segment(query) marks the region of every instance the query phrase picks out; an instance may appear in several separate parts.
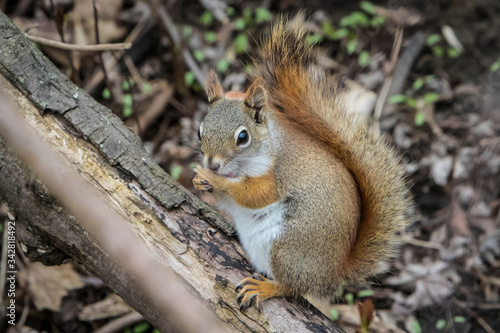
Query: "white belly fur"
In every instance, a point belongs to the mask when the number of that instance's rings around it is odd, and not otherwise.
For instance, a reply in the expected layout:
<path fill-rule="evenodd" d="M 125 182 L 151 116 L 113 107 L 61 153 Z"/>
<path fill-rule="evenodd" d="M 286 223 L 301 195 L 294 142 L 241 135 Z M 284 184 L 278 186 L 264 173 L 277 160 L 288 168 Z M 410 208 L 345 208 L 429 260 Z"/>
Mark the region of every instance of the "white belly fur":
<path fill-rule="evenodd" d="M 270 252 L 273 241 L 281 235 L 283 229 L 284 211 L 284 204 L 280 201 L 259 209 L 254 209 L 244 208 L 235 203 L 231 198 L 225 198 L 218 201 L 218 206 L 227 212 L 233 217 L 240 241 L 248 256 L 252 264 L 259 272 L 264 273 L 269 277 L 273 277 L 272 271 L 270 265 Z"/>

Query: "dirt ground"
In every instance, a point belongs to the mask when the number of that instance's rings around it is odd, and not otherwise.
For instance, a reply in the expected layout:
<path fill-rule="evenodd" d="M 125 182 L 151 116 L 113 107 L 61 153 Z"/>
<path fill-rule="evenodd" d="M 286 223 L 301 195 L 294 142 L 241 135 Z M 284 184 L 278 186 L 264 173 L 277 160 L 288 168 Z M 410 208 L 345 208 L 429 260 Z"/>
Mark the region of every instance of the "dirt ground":
<path fill-rule="evenodd" d="M 310 41 L 320 48 L 320 66 L 336 73 L 354 97 L 349 107 L 365 113 L 385 133 L 401 155 L 407 171 L 415 206 L 410 213 L 415 221 L 405 234 L 401 255 L 387 267 L 389 272 L 374 280 L 373 297 L 377 315 L 372 328 L 377 332 L 500 332 L 500 154 L 500 4 L 499 0 L 379 1 L 255 1 L 157 1 L 110 0 L 98 2 L 99 43 L 132 42 L 132 47 L 126 52 L 119 51 L 98 53 L 68 52 L 38 40 L 39 47 L 73 81 L 122 118 L 142 139 L 145 147 L 158 163 L 183 185 L 194 192 L 192 165 L 199 160 L 197 129 L 208 109 L 202 81 L 209 68 L 215 68 L 225 88 L 242 91 L 248 86 L 252 70 L 251 56 L 259 37 L 281 11 L 293 15 L 304 8 L 309 18 Z M 41 288 L 55 288 L 51 281 L 64 278 L 73 281 L 49 299 L 23 284 L 18 304 L 31 305 L 21 326 L 38 331 L 89 332 L 130 311 L 106 286 L 76 265 L 47 268 L 19 257 L 24 266 L 20 270 L 26 281 L 36 276 Z M 27 35 L 77 44 L 96 44 L 92 0 L 3 0 L 0 7 Z M 357 309 L 347 291 L 332 313 L 341 327 L 351 333 L 358 326 L 349 319 Z M 121 329 L 125 332 L 154 332 L 154 327 L 139 321 Z M 175 24 L 168 27 L 156 15 L 158 8 L 151 8 L 153 1 L 166 11 Z M 109 301 L 110 316 L 97 317 L 93 306 Z M 219 3 L 220 7 L 205 7 L 204 3 Z M 107 65 L 103 76 L 102 63 Z"/>

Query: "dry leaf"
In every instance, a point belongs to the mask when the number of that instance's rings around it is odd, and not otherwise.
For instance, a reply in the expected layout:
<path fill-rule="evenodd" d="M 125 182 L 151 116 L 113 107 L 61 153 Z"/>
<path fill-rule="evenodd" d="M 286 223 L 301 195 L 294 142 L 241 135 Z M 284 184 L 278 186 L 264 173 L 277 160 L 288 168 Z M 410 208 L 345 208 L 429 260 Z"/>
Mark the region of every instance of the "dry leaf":
<path fill-rule="evenodd" d="M 40 311 L 44 309 L 48 309 L 55 312 L 59 312 L 61 307 L 62 298 L 67 295 L 70 290 L 81 288 L 84 286 L 79 275 L 74 270 L 71 264 L 66 264 L 59 266 L 46 266 L 37 262 L 28 264 L 25 270 L 19 272 L 26 275 L 28 283 L 28 290 L 31 296 L 36 309 Z"/>

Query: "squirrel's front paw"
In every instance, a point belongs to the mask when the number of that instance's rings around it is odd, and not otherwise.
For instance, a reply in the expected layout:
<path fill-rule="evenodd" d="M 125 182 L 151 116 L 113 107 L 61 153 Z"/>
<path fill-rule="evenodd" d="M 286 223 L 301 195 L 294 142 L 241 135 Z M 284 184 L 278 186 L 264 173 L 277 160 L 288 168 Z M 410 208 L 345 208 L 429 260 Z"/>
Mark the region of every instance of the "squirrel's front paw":
<path fill-rule="evenodd" d="M 194 170 L 196 173 L 196 175 L 193 180 L 194 187 L 199 191 L 213 193 L 214 188 L 213 187 L 209 180 L 211 171 L 205 169 L 200 166 L 196 166 L 198 167 Z"/>
<path fill-rule="evenodd" d="M 202 192 L 206 192 L 213 193 L 213 186 L 209 184 L 208 180 L 201 178 L 198 174 L 194 177 L 193 182 L 195 189 L 196 189 Z"/>

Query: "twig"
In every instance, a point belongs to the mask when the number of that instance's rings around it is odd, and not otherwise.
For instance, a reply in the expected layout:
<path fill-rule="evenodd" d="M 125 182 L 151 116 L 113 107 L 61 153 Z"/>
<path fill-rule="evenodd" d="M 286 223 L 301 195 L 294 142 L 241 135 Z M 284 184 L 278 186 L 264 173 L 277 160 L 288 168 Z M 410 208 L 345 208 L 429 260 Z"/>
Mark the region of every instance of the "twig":
<path fill-rule="evenodd" d="M 386 100 L 388 96 L 390 88 L 392 84 L 394 73 L 394 68 L 397 61 L 402 42 L 403 37 L 404 33 L 404 29 L 402 26 L 398 26 L 395 35 L 390 60 L 390 74 L 385 80 L 377 101 L 374 113 L 374 118 L 375 122 L 378 126 Z"/>
<path fill-rule="evenodd" d="M 140 88 L 142 91 L 143 87 L 144 81 L 141 75 L 134 63 L 131 57 L 127 55 L 126 54 L 123 58 L 124 63 L 126 66 L 129 72 L 134 80 Z"/>
<path fill-rule="evenodd" d="M 26 123 L 16 111 L 11 101 L 2 93 L 0 97 L 0 132 L 10 146 L 41 180 L 49 190 L 58 200 L 79 222 L 95 239 L 101 248 L 105 251 L 131 276 L 135 277 L 138 284 L 166 318 L 182 332 L 224 332 L 226 327 L 221 327 L 220 322 L 215 320 L 214 316 L 191 295 L 179 281 L 170 269 L 165 270 L 158 266 L 153 256 L 144 243 L 124 220 L 121 216 L 97 196 L 93 188 L 83 180 L 82 176 L 70 169 L 62 158 L 47 146 Z M 56 178 L 53 167 L 54 163 L 60 167 Z M 167 326 L 162 329 L 167 331 Z"/>
<path fill-rule="evenodd" d="M 161 22 L 169 34 L 174 44 L 181 46 L 182 41 L 181 36 L 176 28 L 172 19 L 168 14 L 163 5 L 159 4 L 157 0 L 149 0 L 149 3 L 153 6 L 155 10 L 158 14 Z M 196 62 L 187 48 L 182 48 L 181 53 L 183 57 L 186 64 L 189 68 L 194 74 L 196 79 L 201 86 L 205 86 L 206 76 L 201 70 L 198 66 Z"/>
<path fill-rule="evenodd" d="M 388 97 L 399 94 L 400 93 L 409 74 L 412 65 L 416 57 L 420 52 L 424 44 L 425 39 L 423 33 L 418 33 L 411 38 L 409 42 L 409 46 L 405 49 L 398 61 L 396 62 L 402 40 L 402 32 L 397 32 L 395 38 L 393 49 L 391 53 L 391 64 L 396 64 L 395 68 L 390 76 L 386 78 L 378 100 L 374 114 L 375 122 L 378 124 Z"/>
<path fill-rule="evenodd" d="M 30 294 L 28 293 L 27 292 L 24 298 L 24 307 L 21 316 L 18 323 L 15 324 L 19 326 L 17 327 L 24 327 L 26 321 L 29 313 L 30 307 Z"/>
<path fill-rule="evenodd" d="M 125 50 L 129 49 L 133 45 L 130 43 L 113 43 L 93 45 L 85 45 L 71 44 L 57 41 L 37 36 L 26 34 L 27 37 L 34 42 L 45 45 L 65 50 L 87 52 L 100 52 L 104 51 Z"/>
<path fill-rule="evenodd" d="M 125 328 L 145 319 L 138 313 L 134 311 L 110 322 L 93 332 L 96 333 L 108 333 L 121 332 Z"/>
<path fill-rule="evenodd" d="M 408 237 L 404 237 L 403 240 L 405 243 L 421 247 L 439 250 L 443 249 L 443 247 L 441 244 L 433 242 L 424 241 L 416 239 L 413 239 Z"/>
<path fill-rule="evenodd" d="M 101 52 L 98 55 L 100 65 L 103 72 L 106 85 L 109 91 L 113 101 L 116 102 L 116 98 L 115 98 L 110 80 L 104 63 L 104 59 Z M 94 25 L 95 35 L 95 40 L 96 44 L 100 44 L 100 39 L 99 35 L 98 22 L 97 0 L 93 0 Z"/>
<path fill-rule="evenodd" d="M 64 30 L 64 26 L 63 22 L 64 18 L 64 11 L 62 6 L 58 5 L 57 10 L 54 4 L 54 0 L 50 0 L 50 4 L 51 10 L 56 27 L 61 39 L 61 43 L 65 43 Z M 71 68 L 71 72 L 70 79 L 78 85 L 80 85 L 80 80 L 74 62 L 74 58 L 71 52 L 64 52 Z"/>

